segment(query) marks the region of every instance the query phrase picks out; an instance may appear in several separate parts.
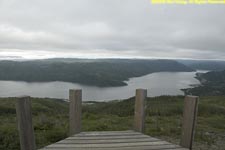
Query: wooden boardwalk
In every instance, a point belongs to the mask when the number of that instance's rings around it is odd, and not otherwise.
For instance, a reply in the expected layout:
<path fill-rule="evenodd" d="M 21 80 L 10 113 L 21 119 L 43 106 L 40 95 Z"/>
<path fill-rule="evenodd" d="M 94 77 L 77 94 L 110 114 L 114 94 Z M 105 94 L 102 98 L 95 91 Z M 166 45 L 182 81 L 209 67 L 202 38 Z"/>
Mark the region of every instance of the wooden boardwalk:
<path fill-rule="evenodd" d="M 145 101 L 147 97 L 147 90 L 141 89 L 137 89 L 136 92 L 134 111 L 134 125 L 133 127 L 134 131 L 113 131 L 91 132 L 82 132 L 81 128 L 82 104 L 82 90 L 70 90 L 69 95 L 70 102 L 69 121 L 69 133 L 70 137 L 41 149 L 42 150 L 105 150 L 171 150 L 185 150 L 192 149 L 192 145 L 194 136 L 194 128 L 196 123 L 198 103 L 198 97 L 194 96 L 186 96 L 184 102 L 184 108 L 182 126 L 182 133 L 181 137 L 180 146 L 155 138 L 143 134 L 145 127 Z M 18 99 L 16 108 L 17 114 L 18 126 L 20 138 L 20 142 L 21 150 L 36 150 L 36 146 L 33 127 L 32 123 L 31 102 L 29 97 L 22 97 Z"/>
<path fill-rule="evenodd" d="M 180 147 L 182 146 L 172 144 L 159 139 L 148 136 L 138 132 L 132 131 L 105 131 L 101 132 L 82 132 L 73 136 L 67 138 L 63 140 L 48 146 L 40 150 L 188 150 L 188 149 Z"/>

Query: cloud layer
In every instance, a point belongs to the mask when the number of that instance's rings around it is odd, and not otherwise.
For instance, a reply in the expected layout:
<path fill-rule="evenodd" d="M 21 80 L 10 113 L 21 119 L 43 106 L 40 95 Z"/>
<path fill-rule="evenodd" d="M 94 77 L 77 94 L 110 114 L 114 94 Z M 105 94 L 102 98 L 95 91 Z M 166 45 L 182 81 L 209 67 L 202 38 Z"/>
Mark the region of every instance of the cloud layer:
<path fill-rule="evenodd" d="M 149 0 L 66 0 L 47 0 L 43 1 L 39 0 L 0 0 L 0 57 L 13 57 L 36 58 L 59 57 L 88 57 L 92 58 L 105 57 L 146 58 L 182 58 L 205 59 L 225 59 L 225 21 L 222 16 L 225 14 L 225 5 L 152 5 Z"/>

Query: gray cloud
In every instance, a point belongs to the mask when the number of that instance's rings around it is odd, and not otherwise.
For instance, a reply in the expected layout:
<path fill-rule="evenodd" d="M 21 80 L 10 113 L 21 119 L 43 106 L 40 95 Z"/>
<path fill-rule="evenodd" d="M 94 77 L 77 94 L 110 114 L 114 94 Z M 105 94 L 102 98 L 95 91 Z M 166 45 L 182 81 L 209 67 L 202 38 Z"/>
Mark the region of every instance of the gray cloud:
<path fill-rule="evenodd" d="M 43 1 L 37 0 L 0 0 L 0 56 L 5 57 L 9 52 L 10 55 L 24 55 L 39 51 L 41 56 L 46 55 L 57 57 L 64 56 L 77 56 L 98 57 L 142 57 L 183 58 L 206 59 L 225 59 L 225 21 L 222 16 L 225 14 L 225 7 L 222 5 L 153 5 L 147 0 L 75 0 L 47 0 Z M 56 55 L 48 55 L 54 53 Z"/>

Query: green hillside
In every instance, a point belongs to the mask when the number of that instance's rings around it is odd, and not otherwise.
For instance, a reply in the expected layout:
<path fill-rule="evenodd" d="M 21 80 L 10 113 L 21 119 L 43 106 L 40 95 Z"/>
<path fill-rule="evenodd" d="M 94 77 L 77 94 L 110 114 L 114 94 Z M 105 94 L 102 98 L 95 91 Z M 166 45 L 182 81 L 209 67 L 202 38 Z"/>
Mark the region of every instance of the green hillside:
<path fill-rule="evenodd" d="M 225 61 L 213 60 L 182 60 L 184 59 L 180 60 L 178 59 L 177 61 L 191 68 L 198 70 L 205 70 L 218 71 L 225 70 Z"/>
<path fill-rule="evenodd" d="M 186 89 L 184 90 L 186 94 L 191 94 L 195 95 L 208 96 L 212 95 L 217 96 L 215 95 L 225 96 L 225 70 L 223 71 L 213 71 L 205 73 L 198 73 L 196 76 L 196 77 L 201 83 L 201 85 L 193 88 Z"/>
<path fill-rule="evenodd" d="M 179 143 L 181 127 L 181 119 L 183 108 L 183 101 L 184 97 L 180 96 L 160 96 L 162 97 L 148 98 L 146 105 L 147 105 L 146 114 L 147 114 L 146 121 L 146 134 L 164 139 L 175 143 Z M 48 99 L 32 98 L 32 106 L 33 120 L 37 146 L 40 148 L 51 143 L 53 143 L 68 136 L 68 103 L 60 100 L 52 99 Z M 82 130 L 86 131 L 119 130 L 127 130 L 132 129 L 134 110 L 134 98 L 121 101 L 100 102 L 84 103 L 83 105 L 82 126 Z M 221 96 L 210 97 L 201 97 L 200 100 L 196 135 L 194 149 L 218 149 L 225 146 L 225 98 Z M 0 127 L 0 150 L 19 150 L 19 140 L 16 122 L 15 102 L 16 98 L 0 98 L 0 118 L 1 122 Z"/>
<path fill-rule="evenodd" d="M 18 62 L 16 61 L 0 61 L 0 80 L 26 81 L 31 82 L 61 81 L 77 83 L 88 85 L 101 86 L 106 87 L 117 86 L 121 86 L 128 85 L 124 82 L 133 77 L 137 77 L 149 74 L 149 73 L 166 71 L 175 72 L 184 71 L 188 72 L 194 70 L 182 64 L 172 60 L 149 60 L 115 59 L 91 60 L 68 59 L 51 59 L 49 60 L 27 61 Z"/>

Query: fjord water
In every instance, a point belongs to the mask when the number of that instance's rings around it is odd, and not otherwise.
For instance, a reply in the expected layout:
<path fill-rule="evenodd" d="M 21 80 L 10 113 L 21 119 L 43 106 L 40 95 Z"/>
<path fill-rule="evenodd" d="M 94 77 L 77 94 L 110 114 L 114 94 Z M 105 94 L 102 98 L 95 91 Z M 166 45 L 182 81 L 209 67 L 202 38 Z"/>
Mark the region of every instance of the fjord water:
<path fill-rule="evenodd" d="M 83 101 L 103 101 L 128 98 L 134 96 L 135 92 L 135 89 L 139 88 L 143 88 L 148 90 L 148 96 L 172 95 L 185 95 L 180 89 L 187 88 L 191 85 L 199 84 L 198 80 L 194 78 L 196 73 L 197 72 L 160 72 L 158 73 L 153 73 L 145 76 L 134 78 L 130 78 L 127 82 L 128 86 L 116 87 L 101 87 L 81 85 L 80 84 L 64 82 L 32 82 L 32 83 L 17 81 L 0 81 L 0 97 L 11 97 L 24 95 L 28 95 L 34 97 L 42 97 L 59 98 L 68 99 L 68 93 L 69 89 L 82 89 L 83 93 Z"/>

